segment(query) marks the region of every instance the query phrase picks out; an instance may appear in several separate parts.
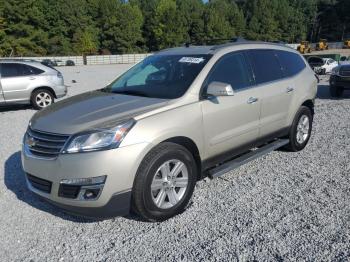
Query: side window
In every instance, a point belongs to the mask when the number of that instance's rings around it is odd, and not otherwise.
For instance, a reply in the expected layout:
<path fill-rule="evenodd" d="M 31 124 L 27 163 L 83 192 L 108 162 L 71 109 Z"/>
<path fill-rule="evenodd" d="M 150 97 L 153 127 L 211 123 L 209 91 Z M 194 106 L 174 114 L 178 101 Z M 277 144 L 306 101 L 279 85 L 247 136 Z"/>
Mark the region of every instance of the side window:
<path fill-rule="evenodd" d="M 18 65 L 19 64 L 13 63 L 3 63 L 1 66 L 1 77 L 15 77 L 20 75 L 20 71 L 21 71 Z"/>
<path fill-rule="evenodd" d="M 22 64 L 14 63 L 3 63 L 1 66 L 1 76 L 4 77 L 15 77 L 22 76 L 35 75 L 45 72 L 35 67 L 34 67 Z"/>
<path fill-rule="evenodd" d="M 209 77 L 206 83 L 209 84 L 214 81 L 227 83 L 231 85 L 234 90 L 239 90 L 248 87 L 252 85 L 252 77 L 250 67 L 248 70 L 248 65 L 243 53 L 233 53 L 227 55 L 220 59 L 214 67 L 213 71 L 209 75 Z"/>
<path fill-rule="evenodd" d="M 25 68 L 23 72 L 27 72 L 27 74 L 34 75 L 38 75 L 44 72 L 44 71 L 38 68 L 31 66 L 27 65 L 23 65 L 24 69 Z"/>
<path fill-rule="evenodd" d="M 249 55 L 253 68 L 256 83 L 259 84 L 277 80 L 283 78 L 283 72 L 280 64 L 273 50 L 248 50 Z"/>
<path fill-rule="evenodd" d="M 306 66 L 304 61 L 303 60 L 300 56 L 300 55 L 290 52 L 286 51 L 276 50 L 276 53 L 286 76 L 292 76 L 297 74 L 303 70 Z"/>
<path fill-rule="evenodd" d="M 19 70 L 19 74 L 23 76 L 32 75 L 33 75 L 33 71 L 32 73 L 30 69 L 28 66 L 22 64 L 18 64 Z"/>

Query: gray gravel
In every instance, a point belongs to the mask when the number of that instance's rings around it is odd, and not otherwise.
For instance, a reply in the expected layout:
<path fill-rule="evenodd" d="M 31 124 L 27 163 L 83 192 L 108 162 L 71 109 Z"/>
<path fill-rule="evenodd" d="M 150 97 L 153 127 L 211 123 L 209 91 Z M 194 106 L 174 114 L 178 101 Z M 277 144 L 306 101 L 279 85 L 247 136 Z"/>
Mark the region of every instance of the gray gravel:
<path fill-rule="evenodd" d="M 191 261 L 195 260 L 232 261 L 306 260 L 311 261 L 350 261 L 350 166 L 349 162 L 350 148 L 350 92 L 346 93 L 344 98 L 336 100 L 330 99 L 327 85 L 325 81 L 319 88 L 313 134 L 309 144 L 305 150 L 299 153 L 274 152 L 216 180 L 199 182 L 194 193 L 193 201 L 187 211 L 180 215 L 163 223 L 145 223 L 132 216 L 96 222 L 68 215 L 29 192 L 26 188 L 20 161 L 20 142 L 28 122 L 34 111 L 27 107 L 11 107 L 0 110 L 0 167 L 0 219 L 0 256 L 2 261 L 54 261 L 58 260 L 93 261 L 109 260 L 134 261 L 157 261 L 162 260 Z M 69 88 L 70 95 L 101 87 L 110 81 L 128 66 L 100 66 L 61 68 Z"/>

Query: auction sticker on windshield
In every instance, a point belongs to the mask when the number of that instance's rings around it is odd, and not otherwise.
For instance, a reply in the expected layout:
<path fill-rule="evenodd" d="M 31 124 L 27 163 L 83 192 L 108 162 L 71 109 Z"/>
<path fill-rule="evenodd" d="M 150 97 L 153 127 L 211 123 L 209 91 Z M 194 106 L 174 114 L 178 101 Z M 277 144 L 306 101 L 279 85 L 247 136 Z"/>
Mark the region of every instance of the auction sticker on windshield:
<path fill-rule="evenodd" d="M 205 59 L 204 58 L 188 57 L 183 57 L 178 61 L 181 63 L 188 63 L 199 64 L 205 61 Z"/>

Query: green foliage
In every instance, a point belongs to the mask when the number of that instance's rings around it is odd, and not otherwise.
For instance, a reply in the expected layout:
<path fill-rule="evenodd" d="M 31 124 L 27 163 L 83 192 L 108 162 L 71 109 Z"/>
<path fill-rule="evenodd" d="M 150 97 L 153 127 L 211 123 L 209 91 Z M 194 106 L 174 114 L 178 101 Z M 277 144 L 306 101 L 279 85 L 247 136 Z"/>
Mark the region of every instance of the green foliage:
<path fill-rule="evenodd" d="M 228 39 L 237 36 L 242 36 L 254 40 L 297 42 L 301 40 L 309 40 L 316 41 L 320 38 L 337 41 L 350 37 L 350 0 L 247 0 L 243 1 L 227 0 L 212 0 L 208 1 L 196 0 L 73 0 L 0 0 L 0 56 L 16 55 L 20 56 L 43 55 L 49 54 L 57 55 L 90 54 L 97 53 L 101 50 L 108 50 L 112 53 L 147 52 L 180 45 L 186 42 L 201 43 L 210 43 L 209 39 Z"/>
<path fill-rule="evenodd" d="M 155 39 L 157 49 L 161 49 L 165 48 L 179 45 L 185 42 L 186 34 L 185 21 L 178 10 L 177 5 L 175 0 L 160 0 L 154 12 L 154 19 L 152 28 L 151 26 L 151 31 Z"/>
<path fill-rule="evenodd" d="M 137 5 L 125 4 L 112 0 L 102 0 L 100 3 L 100 8 L 99 12 L 101 33 L 100 36 L 102 47 L 108 49 L 113 53 L 123 53 L 140 51 L 139 45 L 142 43 L 142 34 L 143 16 L 141 11 Z"/>

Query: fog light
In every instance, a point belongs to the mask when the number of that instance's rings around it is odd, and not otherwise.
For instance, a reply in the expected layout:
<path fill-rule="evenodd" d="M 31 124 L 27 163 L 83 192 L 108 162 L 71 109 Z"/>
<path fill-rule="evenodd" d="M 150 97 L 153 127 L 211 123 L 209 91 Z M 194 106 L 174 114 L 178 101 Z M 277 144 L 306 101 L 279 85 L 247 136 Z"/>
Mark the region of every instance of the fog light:
<path fill-rule="evenodd" d="M 79 178 L 67 179 L 61 180 L 60 184 L 65 185 L 71 187 L 78 187 L 79 192 L 78 193 L 77 197 L 75 198 L 76 200 L 87 201 L 91 201 L 98 200 L 102 192 L 104 185 L 106 181 L 106 176 L 99 176 L 101 177 L 83 178 Z"/>
<path fill-rule="evenodd" d="M 89 200 L 95 199 L 99 196 L 100 188 L 95 188 L 97 189 L 86 189 L 84 195 L 83 194 L 84 199 Z"/>
<path fill-rule="evenodd" d="M 85 186 L 81 187 L 78 197 L 78 200 L 87 201 L 91 201 L 98 200 L 99 196 L 100 197 L 104 184 L 99 184 L 101 185 L 89 186 Z"/>

